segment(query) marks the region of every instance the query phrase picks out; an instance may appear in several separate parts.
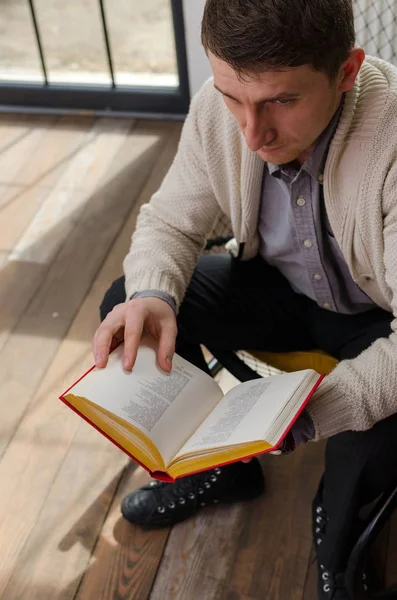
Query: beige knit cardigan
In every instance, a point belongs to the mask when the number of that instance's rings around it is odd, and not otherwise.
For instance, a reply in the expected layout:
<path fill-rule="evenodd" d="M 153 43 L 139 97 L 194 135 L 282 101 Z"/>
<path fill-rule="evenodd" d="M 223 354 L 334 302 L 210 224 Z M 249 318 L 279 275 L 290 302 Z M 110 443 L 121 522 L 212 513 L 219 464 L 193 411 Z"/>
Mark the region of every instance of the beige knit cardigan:
<path fill-rule="evenodd" d="M 397 68 L 378 59 L 367 58 L 354 87 L 347 95 L 342 115 L 328 155 L 325 172 L 324 189 L 325 203 L 331 226 L 355 281 L 361 289 L 381 307 L 394 314 L 390 338 L 379 339 L 356 359 L 343 361 L 326 377 L 307 407 L 315 425 L 317 441 L 347 430 L 367 430 L 377 422 L 397 412 L 397 98 Z M 159 190 L 141 210 L 130 251 L 124 262 L 127 297 L 140 290 L 157 289 L 168 292 L 180 305 L 205 242 L 218 221 L 226 215 L 238 244 L 245 242 L 244 260 L 256 256 L 259 247 L 258 220 L 261 185 L 265 163 L 248 149 L 236 122 L 210 79 L 193 100 L 183 131 L 177 155 Z"/>

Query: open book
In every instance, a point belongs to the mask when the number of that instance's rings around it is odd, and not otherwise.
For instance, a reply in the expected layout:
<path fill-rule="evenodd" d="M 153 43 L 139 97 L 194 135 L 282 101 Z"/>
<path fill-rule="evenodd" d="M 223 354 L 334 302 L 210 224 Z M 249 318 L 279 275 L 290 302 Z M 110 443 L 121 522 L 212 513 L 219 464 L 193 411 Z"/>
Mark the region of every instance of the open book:
<path fill-rule="evenodd" d="M 323 378 L 313 370 L 309 370 L 263 378 L 239 384 L 224 395 L 218 384 L 208 375 L 179 356 L 174 356 L 172 374 L 167 374 L 158 365 L 156 355 L 157 343 L 146 333 L 142 339 L 133 371 L 126 373 L 123 368 L 123 345 L 119 346 L 111 355 L 106 369 L 100 370 L 94 367 L 60 397 L 64 402 L 159 480 L 172 481 L 180 477 L 274 450 L 279 446 Z"/>

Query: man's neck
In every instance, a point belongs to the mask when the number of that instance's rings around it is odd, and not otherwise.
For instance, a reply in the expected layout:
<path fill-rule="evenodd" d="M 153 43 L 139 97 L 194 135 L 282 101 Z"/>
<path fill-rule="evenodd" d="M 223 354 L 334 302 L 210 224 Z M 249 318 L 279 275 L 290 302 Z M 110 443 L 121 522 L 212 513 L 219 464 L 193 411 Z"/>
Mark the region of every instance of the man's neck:
<path fill-rule="evenodd" d="M 316 146 L 316 142 L 314 144 L 304 151 L 296 160 L 291 163 L 291 167 L 292 166 L 298 170 L 300 169 L 309 158 L 313 152 Z"/>

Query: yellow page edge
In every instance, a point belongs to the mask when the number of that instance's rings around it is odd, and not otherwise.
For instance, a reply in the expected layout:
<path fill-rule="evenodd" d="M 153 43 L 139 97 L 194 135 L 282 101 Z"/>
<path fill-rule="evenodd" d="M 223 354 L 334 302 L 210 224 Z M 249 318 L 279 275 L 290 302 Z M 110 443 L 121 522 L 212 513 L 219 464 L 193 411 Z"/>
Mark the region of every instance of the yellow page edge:
<path fill-rule="evenodd" d="M 151 471 L 155 471 L 165 469 L 164 462 L 157 448 L 147 436 L 137 428 L 110 412 L 84 397 L 76 396 L 70 393 L 64 396 L 65 400 L 102 432 L 111 440 L 113 440 L 130 455 L 146 466 Z M 148 447 L 157 460 L 157 464 L 132 443 L 129 439 L 120 432 L 114 428 L 97 413 L 102 413 L 135 436 Z"/>
<path fill-rule="evenodd" d="M 211 469 L 218 465 L 234 462 L 243 459 L 270 451 L 274 447 L 265 441 L 259 441 L 246 444 L 242 444 L 237 447 L 220 450 L 199 456 L 186 455 L 171 463 L 167 470 L 170 475 L 175 479 L 182 476 L 192 474 L 196 472 Z"/>

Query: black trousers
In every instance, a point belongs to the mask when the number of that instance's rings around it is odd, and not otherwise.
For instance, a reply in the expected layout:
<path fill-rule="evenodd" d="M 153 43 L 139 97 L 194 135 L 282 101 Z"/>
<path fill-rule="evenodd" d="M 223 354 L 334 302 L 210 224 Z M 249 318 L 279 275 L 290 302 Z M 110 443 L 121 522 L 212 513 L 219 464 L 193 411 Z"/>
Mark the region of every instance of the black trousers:
<path fill-rule="evenodd" d="M 209 255 L 200 258 L 178 316 L 177 353 L 202 369 L 208 371 L 200 346 L 233 350 L 245 349 L 279 352 L 320 348 L 340 360 L 356 357 L 377 339 L 390 336 L 392 315 L 379 308 L 356 315 L 345 315 L 324 310 L 307 297 L 295 293 L 279 271 L 269 266 L 259 257 L 247 262 L 238 261 L 228 255 Z M 329 569 L 337 571 L 343 570 L 353 542 L 353 529 L 360 508 L 375 499 L 397 479 L 397 402 L 396 398 L 396 415 L 376 424 L 371 430 L 363 432 L 345 432 L 329 439 L 327 443 L 325 473 L 321 484 L 322 498 L 329 520 L 326 537 L 320 554 Z M 101 319 L 116 305 L 125 301 L 124 277 L 114 282 L 106 294 L 100 309 Z"/>

